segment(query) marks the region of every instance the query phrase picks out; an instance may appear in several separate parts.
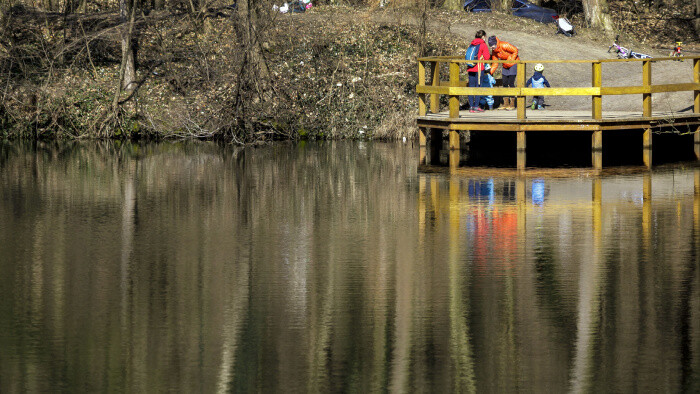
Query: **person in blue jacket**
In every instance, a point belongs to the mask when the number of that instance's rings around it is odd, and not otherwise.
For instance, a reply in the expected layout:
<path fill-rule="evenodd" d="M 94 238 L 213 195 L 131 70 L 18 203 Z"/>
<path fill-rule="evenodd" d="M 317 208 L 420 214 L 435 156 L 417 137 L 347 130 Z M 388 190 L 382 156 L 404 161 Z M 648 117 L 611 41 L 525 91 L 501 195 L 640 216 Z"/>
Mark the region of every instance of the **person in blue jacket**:
<path fill-rule="evenodd" d="M 495 78 L 490 74 L 490 65 L 485 63 L 484 69 L 484 73 L 482 74 L 481 87 L 491 87 L 495 86 L 496 82 Z M 481 96 L 480 101 L 480 105 L 484 108 L 488 108 L 489 110 L 493 110 L 494 100 L 493 95 L 484 95 L 486 96 Z"/>
<path fill-rule="evenodd" d="M 532 86 L 534 88 L 539 88 L 550 87 L 550 84 L 543 74 L 544 67 L 541 63 L 537 63 L 534 68 L 535 72 L 526 82 L 526 87 Z M 540 110 L 544 109 L 544 96 L 534 96 L 533 99 L 531 108 Z"/>

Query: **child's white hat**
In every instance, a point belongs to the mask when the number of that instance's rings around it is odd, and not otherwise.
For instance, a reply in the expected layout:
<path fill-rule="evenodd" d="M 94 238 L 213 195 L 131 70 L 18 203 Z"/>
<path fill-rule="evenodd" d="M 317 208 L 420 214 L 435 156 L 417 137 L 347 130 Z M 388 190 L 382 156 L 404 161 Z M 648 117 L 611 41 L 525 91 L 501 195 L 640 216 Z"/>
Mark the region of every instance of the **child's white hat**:
<path fill-rule="evenodd" d="M 534 70 L 537 71 L 539 71 L 540 72 L 544 70 L 544 68 L 543 64 L 539 63 L 538 63 L 534 66 Z"/>

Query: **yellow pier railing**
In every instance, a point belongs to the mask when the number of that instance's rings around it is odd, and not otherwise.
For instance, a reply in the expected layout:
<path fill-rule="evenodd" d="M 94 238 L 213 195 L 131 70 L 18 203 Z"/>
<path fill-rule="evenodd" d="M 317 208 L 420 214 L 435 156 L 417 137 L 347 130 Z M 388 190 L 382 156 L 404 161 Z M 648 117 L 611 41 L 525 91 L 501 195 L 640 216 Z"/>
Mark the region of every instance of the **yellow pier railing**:
<path fill-rule="evenodd" d="M 591 119 L 602 119 L 602 97 L 608 95 L 627 95 L 642 94 L 643 98 L 640 107 L 645 117 L 652 116 L 651 95 L 655 93 L 682 92 L 694 92 L 694 113 L 700 113 L 700 56 L 685 57 L 680 59 L 692 65 L 692 80 L 685 83 L 652 84 L 652 63 L 677 62 L 679 58 L 671 57 L 640 59 L 567 60 L 521 60 L 514 63 L 518 63 L 516 82 L 517 86 L 512 88 L 497 87 L 491 88 L 472 88 L 466 86 L 466 81 L 460 79 L 460 74 L 464 75 L 462 68 L 466 69 L 466 60 L 458 57 L 439 56 L 418 58 L 419 72 L 418 84 L 416 90 L 419 96 L 419 116 L 425 116 L 428 112 L 426 97 L 430 95 L 430 113 L 439 113 L 439 96 L 444 95 L 449 97 L 449 118 L 459 118 L 459 97 L 473 95 L 515 96 L 517 103 L 517 119 L 522 120 L 526 119 L 526 111 L 525 100 L 526 96 L 591 96 Z M 590 86 L 570 87 L 556 87 L 540 89 L 525 87 L 528 66 L 535 63 L 550 64 L 590 64 Z M 642 84 L 637 86 L 603 86 L 602 63 L 634 62 L 641 65 Z M 478 60 L 469 62 L 486 63 L 512 63 L 513 61 Z M 447 66 L 448 73 L 441 72 L 443 64 Z"/>

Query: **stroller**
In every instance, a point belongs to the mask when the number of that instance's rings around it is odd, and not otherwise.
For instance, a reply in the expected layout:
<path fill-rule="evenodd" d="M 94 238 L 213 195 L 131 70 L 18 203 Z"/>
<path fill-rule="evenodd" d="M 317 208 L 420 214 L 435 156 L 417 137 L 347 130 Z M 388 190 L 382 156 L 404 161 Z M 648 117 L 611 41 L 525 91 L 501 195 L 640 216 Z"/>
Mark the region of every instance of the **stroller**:
<path fill-rule="evenodd" d="M 574 27 L 569 20 L 565 17 L 557 16 L 552 16 L 555 20 L 555 24 L 557 25 L 557 30 L 556 34 L 563 34 L 568 37 L 574 36 L 575 32 Z"/>

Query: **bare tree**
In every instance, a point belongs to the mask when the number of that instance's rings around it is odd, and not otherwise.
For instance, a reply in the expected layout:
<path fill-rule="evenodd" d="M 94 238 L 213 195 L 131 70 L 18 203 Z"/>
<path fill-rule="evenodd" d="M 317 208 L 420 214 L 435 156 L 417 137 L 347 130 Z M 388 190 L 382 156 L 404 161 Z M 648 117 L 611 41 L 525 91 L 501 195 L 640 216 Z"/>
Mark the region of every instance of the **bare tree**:
<path fill-rule="evenodd" d="M 426 55 L 427 27 L 427 16 L 429 8 L 430 7 L 428 1 L 430 0 L 416 0 L 416 9 L 417 17 L 419 25 L 418 42 L 418 48 L 417 55 L 420 57 Z"/>
<path fill-rule="evenodd" d="M 135 87 L 136 75 L 134 36 L 134 26 L 136 10 L 136 4 L 135 0 L 120 0 L 120 18 L 121 20 L 120 33 L 122 56 L 119 75 L 119 79 L 112 107 L 116 110 L 122 90 L 130 90 Z"/>
<path fill-rule="evenodd" d="M 583 0 L 583 5 L 586 22 L 592 27 L 600 28 L 607 32 L 612 32 L 613 27 L 607 0 Z"/>
<path fill-rule="evenodd" d="M 460 10 L 462 7 L 462 1 L 460 0 L 445 0 L 443 4 L 443 8 L 450 10 Z"/>
<path fill-rule="evenodd" d="M 233 114 L 236 132 L 244 131 L 244 136 L 232 136 L 236 142 L 245 140 L 255 132 L 256 122 L 252 120 L 261 114 L 258 104 L 273 99 L 272 94 L 274 87 L 271 82 L 270 73 L 262 48 L 260 38 L 265 28 L 261 22 L 259 16 L 265 10 L 269 11 L 268 3 L 258 0 L 238 0 L 237 5 L 237 11 L 233 17 L 242 51 L 242 60 L 236 83 L 237 88 L 233 100 Z"/>
<path fill-rule="evenodd" d="M 511 9 L 513 5 L 513 1 L 511 0 L 491 0 L 491 4 L 493 9 L 506 13 L 511 13 Z"/>
<path fill-rule="evenodd" d="M 242 0 L 237 3 L 238 12 L 237 13 L 239 19 L 238 27 L 241 38 L 246 51 L 246 55 L 248 59 L 248 65 L 254 69 L 256 74 L 262 79 L 267 79 L 269 76 L 269 71 L 263 57 L 261 45 L 258 32 L 258 22 L 256 4 L 255 0 Z"/>

